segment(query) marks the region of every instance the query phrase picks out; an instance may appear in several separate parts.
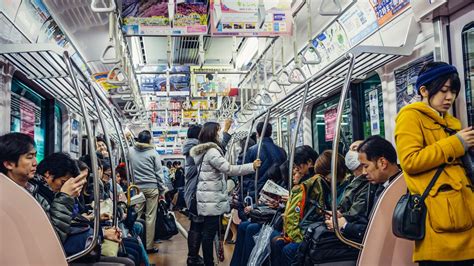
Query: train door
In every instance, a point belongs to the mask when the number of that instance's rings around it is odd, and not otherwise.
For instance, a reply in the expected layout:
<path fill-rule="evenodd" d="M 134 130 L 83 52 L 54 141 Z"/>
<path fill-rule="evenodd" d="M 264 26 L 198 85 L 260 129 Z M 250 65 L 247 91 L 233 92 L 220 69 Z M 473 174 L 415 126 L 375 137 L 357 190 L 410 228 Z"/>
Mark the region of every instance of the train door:
<path fill-rule="evenodd" d="M 472 8 L 464 8 L 450 16 L 449 20 L 450 22 L 449 29 L 451 49 L 450 49 L 452 64 L 455 65 L 458 70 L 461 82 L 461 91 L 456 102 L 456 115 L 462 122 L 463 126 L 474 126 L 474 109 L 473 105 L 474 99 L 474 31 L 474 23 L 473 19 L 474 15 L 474 9 Z"/>

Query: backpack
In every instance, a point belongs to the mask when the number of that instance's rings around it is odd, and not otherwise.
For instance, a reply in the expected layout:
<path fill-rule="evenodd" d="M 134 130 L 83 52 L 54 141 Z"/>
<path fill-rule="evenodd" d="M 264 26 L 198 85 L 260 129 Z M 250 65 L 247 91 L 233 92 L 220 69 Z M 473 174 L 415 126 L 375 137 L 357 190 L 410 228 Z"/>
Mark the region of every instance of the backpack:
<path fill-rule="evenodd" d="M 190 156 L 186 160 L 190 160 L 188 163 L 191 165 L 185 174 L 185 181 L 186 179 L 184 190 L 184 198 L 186 205 L 188 209 L 191 214 L 198 215 L 197 210 L 197 202 L 196 195 L 199 175 L 201 171 L 202 161 L 199 167 L 199 172 L 193 158 Z M 203 157 L 204 160 L 205 153 Z"/>

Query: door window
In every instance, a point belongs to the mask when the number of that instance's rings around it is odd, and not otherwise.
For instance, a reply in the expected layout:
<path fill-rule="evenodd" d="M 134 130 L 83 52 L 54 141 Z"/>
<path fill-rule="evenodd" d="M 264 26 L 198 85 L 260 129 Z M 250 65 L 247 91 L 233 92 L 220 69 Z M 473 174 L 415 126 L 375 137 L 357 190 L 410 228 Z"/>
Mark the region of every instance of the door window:
<path fill-rule="evenodd" d="M 466 98 L 466 105 L 468 117 L 468 123 L 470 126 L 474 125 L 474 110 L 473 106 L 474 98 L 473 90 L 474 84 L 474 22 L 472 22 L 463 29 L 462 36 L 463 56 L 464 74 L 464 78 Z"/>

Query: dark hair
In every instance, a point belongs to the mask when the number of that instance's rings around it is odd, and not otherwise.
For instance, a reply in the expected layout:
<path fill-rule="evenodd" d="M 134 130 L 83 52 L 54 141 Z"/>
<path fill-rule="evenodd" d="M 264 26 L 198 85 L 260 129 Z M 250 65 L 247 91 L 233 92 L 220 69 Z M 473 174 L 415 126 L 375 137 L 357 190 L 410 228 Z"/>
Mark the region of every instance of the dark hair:
<path fill-rule="evenodd" d="M 91 169 L 92 169 L 92 167 L 91 158 L 89 154 L 87 154 L 79 158 L 79 160 L 85 163 L 86 163 L 90 170 Z M 102 161 L 99 157 L 97 161 L 98 163 L 98 168 L 103 168 L 102 163 Z M 91 170 L 91 171 L 92 174 L 92 170 Z"/>
<path fill-rule="evenodd" d="M 66 176 L 74 177 L 80 174 L 80 171 L 74 159 L 71 158 L 68 154 L 64 153 L 54 153 L 44 158 L 38 165 L 37 168 L 37 174 L 43 175 L 47 172 L 52 175 L 54 179 Z"/>
<path fill-rule="evenodd" d="M 281 171 L 280 166 L 279 164 L 272 164 L 265 173 L 266 177 L 269 179 L 275 181 L 273 182 L 278 182 L 282 179 L 282 175 Z"/>
<path fill-rule="evenodd" d="M 102 143 L 106 144 L 106 142 L 104 138 L 100 136 L 97 136 L 96 138 L 96 142 L 104 142 Z"/>
<path fill-rule="evenodd" d="M 116 173 L 120 175 L 119 176 L 123 179 L 121 180 L 126 180 L 127 178 L 127 172 L 124 164 L 119 164 L 116 168 Z"/>
<path fill-rule="evenodd" d="M 444 84 L 449 80 L 451 80 L 451 91 L 456 94 L 456 98 L 460 91 L 460 85 L 461 87 L 459 76 L 456 72 L 451 74 L 448 74 L 439 76 L 439 77 L 432 81 L 421 85 L 425 86 L 428 92 L 428 99 L 430 99 L 443 88 Z M 429 62 L 423 66 L 418 75 L 419 76 L 428 71 L 436 67 L 442 66 L 450 64 L 443 62 Z M 420 90 L 418 90 L 418 94 L 421 96 Z"/>
<path fill-rule="evenodd" d="M 188 139 L 191 138 L 197 139 L 198 138 L 201 131 L 202 127 L 201 125 L 191 125 L 188 129 L 187 133 L 187 137 Z"/>
<path fill-rule="evenodd" d="M 265 132 L 264 137 L 270 137 L 272 134 L 272 127 L 270 123 L 267 123 L 266 129 Z M 257 124 L 256 131 L 259 135 L 259 136 L 263 135 L 261 133 L 263 129 L 264 123 L 265 122 L 260 122 Z"/>
<path fill-rule="evenodd" d="M 88 170 L 90 173 L 90 169 L 86 163 L 80 160 L 76 160 L 76 163 L 80 171 Z"/>
<path fill-rule="evenodd" d="M 151 139 L 151 132 L 147 130 L 144 130 L 140 132 L 138 136 L 138 142 L 143 143 L 150 143 Z"/>
<path fill-rule="evenodd" d="M 167 161 L 166 166 L 167 164 L 168 169 L 169 168 L 172 166 L 172 162 L 171 161 Z"/>
<path fill-rule="evenodd" d="M 393 164 L 397 164 L 397 155 L 395 149 L 391 143 L 385 139 L 378 135 L 375 135 L 368 138 L 362 143 L 359 145 L 358 152 L 361 153 L 366 153 L 367 159 L 371 161 L 375 161 L 382 157 L 383 157 Z"/>
<path fill-rule="evenodd" d="M 287 160 L 284 162 L 279 166 L 281 174 L 282 179 L 287 180 L 289 179 L 289 161 Z"/>
<path fill-rule="evenodd" d="M 20 157 L 20 156 L 28 153 L 35 147 L 35 143 L 32 137 L 28 135 L 21 133 L 8 133 L 0 137 L 0 170 L 5 176 L 8 172 L 4 165 L 4 161 L 13 162 L 17 165 Z"/>
<path fill-rule="evenodd" d="M 178 165 L 178 161 L 175 161 L 171 164 L 174 166 Z"/>
<path fill-rule="evenodd" d="M 109 159 L 107 158 L 108 159 L 104 159 L 100 160 L 102 164 L 102 168 L 104 172 L 105 171 L 111 169 L 111 165 Z"/>
<path fill-rule="evenodd" d="M 315 163 L 315 174 L 319 174 L 323 176 L 326 176 L 331 173 L 331 172 L 332 150 L 324 150 L 318 158 Z M 348 171 L 348 170 L 345 165 L 344 155 L 338 154 L 337 175 L 337 181 L 340 181 L 344 179 Z"/>
<path fill-rule="evenodd" d="M 219 145 L 220 147 L 220 143 L 218 139 L 218 131 L 220 130 L 220 126 L 218 123 L 214 122 L 206 122 L 201 130 L 201 131 L 198 138 L 200 143 L 204 143 L 213 142 Z"/>
<path fill-rule="evenodd" d="M 300 146 L 296 147 L 295 151 L 294 162 L 295 165 L 299 165 L 307 163 L 310 160 L 314 163 L 317 159 L 319 155 L 316 151 L 314 151 L 311 147 L 307 145 L 302 145 L 304 146 Z"/>

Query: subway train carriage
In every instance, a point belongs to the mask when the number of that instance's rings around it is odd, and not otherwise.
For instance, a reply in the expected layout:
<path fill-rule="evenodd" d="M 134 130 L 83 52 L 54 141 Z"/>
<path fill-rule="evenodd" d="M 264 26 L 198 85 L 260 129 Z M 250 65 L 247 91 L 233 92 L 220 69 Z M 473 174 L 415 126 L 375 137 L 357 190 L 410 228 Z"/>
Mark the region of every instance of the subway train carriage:
<path fill-rule="evenodd" d="M 470 0 L 54 0 L 0 0 L 0 218 L 0 265 L 113 265 L 134 266 L 168 265 L 209 266 L 220 265 L 243 266 L 373 266 L 377 265 L 474 266 L 474 2 Z"/>

